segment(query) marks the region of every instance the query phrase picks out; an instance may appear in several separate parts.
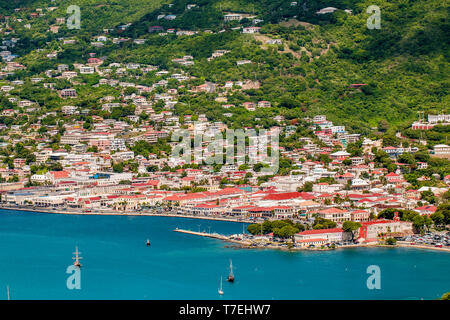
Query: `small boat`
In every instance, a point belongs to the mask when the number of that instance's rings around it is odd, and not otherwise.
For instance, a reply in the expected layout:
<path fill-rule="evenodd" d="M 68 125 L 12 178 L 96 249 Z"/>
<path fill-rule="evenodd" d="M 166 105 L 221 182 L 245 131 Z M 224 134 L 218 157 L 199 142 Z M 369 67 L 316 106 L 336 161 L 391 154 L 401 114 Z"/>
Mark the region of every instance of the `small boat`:
<path fill-rule="evenodd" d="M 76 247 L 76 251 L 74 252 L 75 256 L 73 259 L 75 260 L 74 265 L 75 266 L 81 268 L 82 265 L 81 264 L 79 260 L 82 259 L 79 255 L 81 252 L 78 251 L 78 247 Z"/>
<path fill-rule="evenodd" d="M 227 279 L 228 282 L 234 282 L 234 276 L 232 268 L 232 261 L 230 258 L 230 273 Z"/>
<path fill-rule="evenodd" d="M 150 242 L 148 238 L 146 244 L 148 246 L 150 246 Z"/>
<path fill-rule="evenodd" d="M 222 289 L 222 276 L 221 278 L 220 287 L 218 291 L 219 295 L 223 295 L 224 293 Z"/>

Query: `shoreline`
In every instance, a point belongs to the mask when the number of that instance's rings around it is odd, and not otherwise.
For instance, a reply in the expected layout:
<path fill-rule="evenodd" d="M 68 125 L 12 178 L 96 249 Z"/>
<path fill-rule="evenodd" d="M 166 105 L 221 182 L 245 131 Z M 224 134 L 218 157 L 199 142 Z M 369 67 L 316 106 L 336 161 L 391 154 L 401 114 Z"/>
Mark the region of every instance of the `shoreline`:
<path fill-rule="evenodd" d="M 286 251 L 329 251 L 341 249 L 359 248 L 363 247 L 382 248 L 396 248 L 401 247 L 419 249 L 428 249 L 447 252 L 450 252 L 450 248 L 441 247 L 443 248 L 421 245 L 409 245 L 409 244 L 400 242 L 399 244 L 393 245 L 385 245 L 374 242 L 337 247 L 333 248 L 323 248 L 319 247 L 317 248 L 283 247 L 271 244 L 265 245 L 254 245 L 253 246 L 254 242 L 244 239 L 240 240 L 229 238 L 229 236 L 213 233 L 200 232 L 189 230 L 180 229 L 176 228 L 174 232 L 216 239 L 232 243 L 237 244 L 239 248 L 244 249 L 272 249 Z"/>
<path fill-rule="evenodd" d="M 115 212 L 110 211 L 100 212 L 96 211 L 92 212 L 87 212 L 67 211 L 42 209 L 28 208 L 21 208 L 0 206 L 0 210 L 7 210 L 27 212 L 73 215 L 95 215 L 118 216 L 129 216 L 170 217 L 190 219 L 195 219 L 230 222 L 241 223 L 256 223 L 248 220 L 241 220 L 230 218 L 223 218 L 195 216 L 176 214 L 151 213 Z M 220 236 L 222 237 L 212 237 L 220 240 L 236 244 L 238 244 L 241 249 L 273 249 L 285 251 L 330 251 L 340 249 L 367 247 L 408 248 L 432 250 L 450 253 L 450 248 L 442 247 L 442 248 L 431 246 L 414 244 L 416 245 L 411 245 L 406 242 L 398 241 L 396 245 L 383 245 L 376 243 L 370 243 L 358 245 L 353 245 L 337 247 L 335 249 L 325 248 L 288 248 L 271 245 L 263 246 L 253 246 L 248 244 L 248 242 L 244 242 L 237 240 L 230 239 Z M 193 232 L 192 234 L 203 236 L 201 233 Z"/>
<path fill-rule="evenodd" d="M 206 220 L 219 221 L 233 222 L 240 223 L 255 223 L 255 222 L 248 220 L 243 219 L 243 220 L 232 218 L 217 217 L 197 216 L 178 214 L 162 213 L 158 213 L 140 212 L 142 213 L 131 212 L 123 211 L 125 212 L 109 211 L 100 211 L 87 212 L 71 211 L 52 210 L 41 208 L 37 209 L 33 208 L 9 207 L 4 206 L 0 206 L 0 210 L 8 210 L 28 212 L 47 213 L 59 214 L 72 215 L 95 215 L 118 216 L 152 216 L 171 217 L 186 218 Z"/>
<path fill-rule="evenodd" d="M 394 246 L 408 248 L 425 249 L 429 249 L 433 250 L 446 252 L 450 252 L 450 248 L 442 247 L 443 248 L 437 247 L 424 245 L 420 245 L 414 244 L 416 245 L 411 245 L 406 242 L 398 241 L 396 245 Z"/>

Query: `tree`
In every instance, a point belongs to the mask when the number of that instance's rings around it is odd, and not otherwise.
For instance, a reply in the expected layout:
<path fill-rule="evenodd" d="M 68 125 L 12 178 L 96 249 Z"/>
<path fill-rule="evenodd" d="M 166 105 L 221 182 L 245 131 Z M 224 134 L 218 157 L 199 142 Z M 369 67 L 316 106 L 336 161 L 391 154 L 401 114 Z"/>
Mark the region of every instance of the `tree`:
<path fill-rule="evenodd" d="M 287 225 L 281 228 L 274 228 L 273 231 L 274 236 L 285 239 L 293 237 L 295 234 L 299 232 L 299 230 L 295 227 L 291 225 Z"/>
<path fill-rule="evenodd" d="M 416 165 L 416 161 L 414 156 L 412 154 L 408 153 L 404 153 L 398 157 L 398 162 L 412 165 Z"/>
<path fill-rule="evenodd" d="M 380 132 L 386 132 L 389 128 L 389 123 L 385 120 L 383 119 L 378 122 L 378 126 L 377 127 Z"/>
<path fill-rule="evenodd" d="M 253 171 L 256 172 L 260 172 L 261 170 L 264 166 L 262 163 L 257 163 L 253 165 Z"/>
<path fill-rule="evenodd" d="M 304 187 L 298 188 L 299 193 L 300 192 L 312 192 L 313 188 L 313 183 L 309 181 L 307 182 L 302 186 Z"/>
<path fill-rule="evenodd" d="M 358 222 L 350 221 L 345 221 L 343 224 L 342 228 L 344 231 L 345 232 L 351 232 L 352 238 L 352 242 L 354 239 L 354 232 L 360 228 L 361 226 L 362 225 Z"/>
<path fill-rule="evenodd" d="M 119 162 L 121 163 L 117 163 L 113 164 L 113 171 L 117 173 L 122 173 L 124 168 L 124 166 L 123 162 Z"/>
<path fill-rule="evenodd" d="M 450 201 L 450 189 L 448 190 L 442 195 L 442 199 L 445 201 Z"/>
<path fill-rule="evenodd" d="M 431 191 L 426 190 L 421 193 L 421 199 L 426 201 L 432 204 L 436 202 L 436 197 L 435 197 L 433 192 Z"/>
<path fill-rule="evenodd" d="M 338 225 L 333 221 L 328 219 L 326 219 L 320 217 L 316 217 L 314 221 L 313 228 L 314 229 L 325 229 L 334 228 Z"/>
<path fill-rule="evenodd" d="M 396 146 L 400 144 L 400 139 L 393 135 L 384 135 L 383 138 L 383 143 L 382 141 L 383 147 L 390 146 Z"/>
<path fill-rule="evenodd" d="M 450 292 L 446 292 L 448 293 L 443 294 L 441 298 L 441 300 L 450 300 Z"/>
<path fill-rule="evenodd" d="M 261 234 L 261 225 L 259 224 L 251 224 L 247 227 L 247 231 L 253 235 L 256 235 Z"/>
<path fill-rule="evenodd" d="M 361 147 L 362 144 L 361 141 L 359 141 L 357 142 L 348 144 L 346 151 L 351 154 L 351 157 L 360 156 L 362 156 L 363 152 L 362 148 Z"/>
<path fill-rule="evenodd" d="M 288 225 L 292 225 L 286 221 L 280 220 L 274 220 L 276 221 L 272 221 L 271 224 L 272 229 L 278 228 L 279 229 L 280 229 Z"/>
<path fill-rule="evenodd" d="M 444 224 L 450 224 L 450 203 L 443 203 L 438 206 L 436 211 L 434 212 L 437 214 L 442 214 L 444 217 Z"/>
<path fill-rule="evenodd" d="M 98 151 L 98 147 L 94 145 L 95 146 L 88 147 L 86 151 L 87 152 L 92 152 L 97 153 Z"/>
<path fill-rule="evenodd" d="M 428 152 L 426 151 L 419 151 L 414 154 L 414 156 L 415 160 L 421 162 L 428 162 L 430 158 L 430 156 Z"/>
<path fill-rule="evenodd" d="M 352 164 L 352 160 L 348 158 L 346 160 L 345 158 L 342 162 L 342 164 L 346 165 L 347 166 L 351 165 Z"/>
<path fill-rule="evenodd" d="M 330 157 L 326 154 L 320 154 L 318 158 L 319 161 L 322 162 L 327 165 L 332 161 Z"/>
<path fill-rule="evenodd" d="M 62 164 L 59 162 L 54 162 L 56 163 L 52 163 L 49 167 L 49 170 L 52 171 L 62 171 L 63 169 Z"/>
<path fill-rule="evenodd" d="M 441 226 L 445 224 L 445 216 L 440 212 L 434 212 L 434 213 L 430 215 L 430 217 L 433 221 L 436 226 Z"/>
<path fill-rule="evenodd" d="M 396 239 L 391 237 L 387 239 L 386 239 L 385 243 L 388 245 L 395 245 L 396 243 Z"/>
<path fill-rule="evenodd" d="M 431 218 L 427 216 L 424 216 L 418 215 L 413 218 L 413 225 L 415 229 L 421 232 L 425 229 L 423 228 L 427 227 L 428 228 L 433 222 Z"/>
<path fill-rule="evenodd" d="M 238 169 L 241 171 L 244 171 L 249 169 L 250 167 L 249 168 L 248 164 L 243 164 L 241 165 L 240 165 Z"/>
<path fill-rule="evenodd" d="M 299 223 L 295 223 L 294 225 L 299 231 L 300 232 L 305 231 L 306 228 L 304 224 Z"/>

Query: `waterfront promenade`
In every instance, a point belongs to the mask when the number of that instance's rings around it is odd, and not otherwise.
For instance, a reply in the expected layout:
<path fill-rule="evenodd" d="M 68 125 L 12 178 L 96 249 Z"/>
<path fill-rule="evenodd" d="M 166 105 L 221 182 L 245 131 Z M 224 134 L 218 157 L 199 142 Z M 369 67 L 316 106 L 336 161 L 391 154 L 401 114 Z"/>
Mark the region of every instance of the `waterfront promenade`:
<path fill-rule="evenodd" d="M 255 223 L 255 222 L 245 218 L 241 217 L 222 217 L 206 216 L 190 215 L 167 212 L 161 213 L 154 210 L 138 211 L 123 211 L 101 210 L 96 210 L 86 211 L 73 209 L 53 208 L 44 208 L 16 207 L 4 206 L 0 205 L 0 209 L 21 211 L 49 213 L 60 214 L 83 215 L 116 215 L 123 216 L 121 215 L 138 216 L 161 216 L 168 217 L 187 218 L 207 220 L 224 221 L 244 223 Z"/>

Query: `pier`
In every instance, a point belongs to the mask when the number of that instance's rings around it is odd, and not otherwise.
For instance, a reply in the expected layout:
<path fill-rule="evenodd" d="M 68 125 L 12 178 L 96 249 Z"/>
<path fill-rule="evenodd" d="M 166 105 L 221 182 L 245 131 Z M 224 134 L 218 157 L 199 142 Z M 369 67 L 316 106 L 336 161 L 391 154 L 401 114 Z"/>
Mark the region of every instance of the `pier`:
<path fill-rule="evenodd" d="M 210 233 L 193 231 L 189 230 L 179 229 L 178 228 L 172 231 L 176 232 L 195 235 L 199 236 L 212 238 L 230 242 L 238 243 L 242 245 L 250 245 L 251 243 L 250 241 L 233 239 L 228 236 L 219 234 L 217 233 Z"/>

